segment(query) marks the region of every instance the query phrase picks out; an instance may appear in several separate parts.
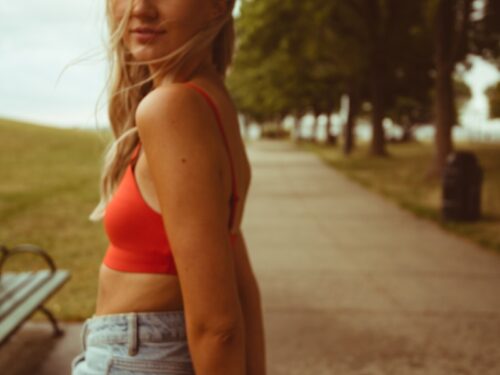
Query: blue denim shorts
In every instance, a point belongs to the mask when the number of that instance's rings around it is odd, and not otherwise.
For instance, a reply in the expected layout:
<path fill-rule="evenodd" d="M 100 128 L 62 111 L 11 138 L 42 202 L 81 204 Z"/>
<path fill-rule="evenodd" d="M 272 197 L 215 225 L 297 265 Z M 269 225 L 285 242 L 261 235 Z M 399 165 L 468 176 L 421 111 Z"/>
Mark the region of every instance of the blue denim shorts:
<path fill-rule="evenodd" d="M 80 334 L 83 351 L 73 358 L 71 365 L 71 375 L 156 375 L 191 375 L 195 374 L 189 351 L 185 327 L 184 310 L 179 310 L 153 312 L 134 312 L 93 316 L 84 322 Z"/>

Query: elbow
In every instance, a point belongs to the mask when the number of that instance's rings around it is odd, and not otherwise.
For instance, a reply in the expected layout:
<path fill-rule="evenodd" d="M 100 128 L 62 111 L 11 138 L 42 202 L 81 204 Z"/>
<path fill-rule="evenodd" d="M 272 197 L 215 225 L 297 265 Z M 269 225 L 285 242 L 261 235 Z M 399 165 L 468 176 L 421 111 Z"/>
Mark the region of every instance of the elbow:
<path fill-rule="evenodd" d="M 243 325 L 236 325 L 223 330 L 216 330 L 206 333 L 209 338 L 217 344 L 221 346 L 232 346 L 241 342 L 244 333 L 243 329 Z"/>
<path fill-rule="evenodd" d="M 242 341 L 244 334 L 244 325 L 242 321 L 235 320 L 233 323 L 220 325 L 215 324 L 213 325 L 207 324 L 199 325 L 195 328 L 193 326 L 191 330 L 193 333 L 193 340 L 200 342 L 209 342 L 213 345 L 226 347 L 227 346 L 232 346 Z"/>
<path fill-rule="evenodd" d="M 244 320 L 241 308 L 230 313 L 228 312 L 222 317 L 219 311 L 217 314 L 207 313 L 193 316 L 187 320 L 187 327 L 191 332 L 193 337 L 204 337 L 208 336 L 220 339 L 222 341 L 229 340 L 240 333 L 244 326 Z"/>

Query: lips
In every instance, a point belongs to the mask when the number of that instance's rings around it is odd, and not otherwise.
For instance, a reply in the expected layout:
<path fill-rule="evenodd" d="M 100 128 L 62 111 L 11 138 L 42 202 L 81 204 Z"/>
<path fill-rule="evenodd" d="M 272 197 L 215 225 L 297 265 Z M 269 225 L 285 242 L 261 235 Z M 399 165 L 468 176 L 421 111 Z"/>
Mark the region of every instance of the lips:
<path fill-rule="evenodd" d="M 160 39 L 160 35 L 164 34 L 166 30 L 160 30 L 152 28 L 144 27 L 139 27 L 131 30 L 131 34 L 134 40 L 142 44 L 149 45 L 158 39 Z"/>
<path fill-rule="evenodd" d="M 163 30 L 146 27 L 139 27 L 131 30 L 131 32 L 139 33 L 144 34 L 160 34 L 166 32 Z"/>

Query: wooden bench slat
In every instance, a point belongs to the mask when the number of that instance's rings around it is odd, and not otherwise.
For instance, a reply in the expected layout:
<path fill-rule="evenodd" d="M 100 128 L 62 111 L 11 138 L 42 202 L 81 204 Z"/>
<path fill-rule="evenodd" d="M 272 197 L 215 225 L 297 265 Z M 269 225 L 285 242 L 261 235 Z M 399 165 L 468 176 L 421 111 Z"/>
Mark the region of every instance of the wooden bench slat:
<path fill-rule="evenodd" d="M 22 323 L 50 297 L 69 279 L 70 275 L 69 271 L 65 270 L 58 270 L 52 275 L 22 302 L 22 304 L 18 304 L 1 322 L 0 327 L 0 344 L 16 331 Z"/>
<path fill-rule="evenodd" d="M 12 310 L 19 304 L 23 302 L 26 298 L 47 281 L 51 276 L 50 270 L 42 270 L 40 271 L 34 272 L 32 276 L 28 278 L 26 283 L 23 284 L 22 288 L 18 289 L 15 294 L 14 294 L 0 305 L 0 322 L 2 322 L 3 318 Z"/>
<path fill-rule="evenodd" d="M 1 278 L 3 283 L 4 281 L 7 285 L 9 281 L 15 279 L 16 277 L 17 276 L 23 273 L 27 273 L 25 272 L 3 272 Z"/>
<path fill-rule="evenodd" d="M 16 274 L 14 273 L 7 273 L 3 274 L 0 283 L 0 306 L 8 298 L 26 283 L 31 275 L 33 275 L 32 271 L 27 272 L 21 272 Z"/>
<path fill-rule="evenodd" d="M 8 273 L 10 274 L 3 273 L 1 278 L 0 285 L 0 296 L 4 293 L 10 289 L 15 287 L 15 285 L 21 282 L 24 278 L 28 277 L 31 272 L 21 272 L 16 274 L 14 273 Z"/>
<path fill-rule="evenodd" d="M 13 283 L 17 282 L 17 280 L 21 279 L 28 276 L 34 272 L 32 271 L 24 271 L 22 272 L 3 272 L 0 280 L 0 290 L 3 286 L 7 286 Z"/>

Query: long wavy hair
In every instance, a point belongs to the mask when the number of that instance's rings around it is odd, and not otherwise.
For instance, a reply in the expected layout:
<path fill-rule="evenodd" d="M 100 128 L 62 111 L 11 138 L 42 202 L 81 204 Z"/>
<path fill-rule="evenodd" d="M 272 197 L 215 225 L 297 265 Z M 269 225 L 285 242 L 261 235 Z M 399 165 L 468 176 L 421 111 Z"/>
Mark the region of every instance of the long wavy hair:
<path fill-rule="evenodd" d="M 153 87 L 153 79 L 160 74 L 168 82 L 172 82 L 173 77 L 185 62 L 211 46 L 212 58 L 217 71 L 224 79 L 228 68 L 232 61 L 235 39 L 234 22 L 232 14 L 235 0 L 227 0 L 227 12 L 199 31 L 177 49 L 164 56 L 157 59 L 146 61 L 136 61 L 122 43 L 122 38 L 126 30 L 131 14 L 133 1 L 129 0 L 125 14 L 119 22 L 115 22 L 112 15 L 111 0 L 107 0 L 105 16 L 109 31 L 109 43 L 106 43 L 106 53 L 108 65 L 108 73 L 106 86 L 108 97 L 108 105 L 107 110 L 113 137 L 111 141 L 105 148 L 102 162 L 99 187 L 100 193 L 100 200 L 89 216 L 90 221 L 97 221 L 103 218 L 107 206 L 131 158 L 133 152 L 139 142 L 139 138 L 135 122 L 135 112 L 139 103 Z M 147 63 L 160 63 L 161 68 L 156 72 L 151 74 Z"/>

